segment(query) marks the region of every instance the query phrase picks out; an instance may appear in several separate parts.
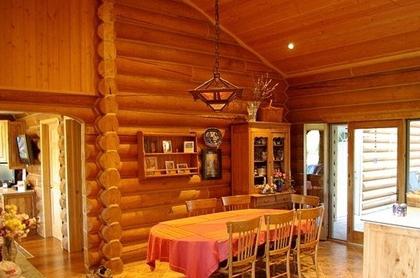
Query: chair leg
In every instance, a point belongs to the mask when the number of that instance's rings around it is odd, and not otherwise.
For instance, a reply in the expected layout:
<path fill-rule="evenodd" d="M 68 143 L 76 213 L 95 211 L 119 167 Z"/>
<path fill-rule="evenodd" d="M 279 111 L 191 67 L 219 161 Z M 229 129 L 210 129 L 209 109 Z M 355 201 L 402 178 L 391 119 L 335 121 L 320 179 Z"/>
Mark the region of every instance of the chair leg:
<path fill-rule="evenodd" d="M 252 269 L 251 272 L 252 270 L 251 274 L 251 278 L 255 278 L 255 262 L 253 262 L 252 265 Z"/>
<path fill-rule="evenodd" d="M 266 278 L 270 278 L 270 266 L 268 257 L 266 257 Z"/>
<path fill-rule="evenodd" d="M 290 278 L 290 261 L 289 254 L 287 254 L 286 262 L 286 266 L 287 278 Z"/>
<path fill-rule="evenodd" d="M 318 256 L 316 251 L 315 250 L 314 258 L 314 262 L 316 273 L 317 278 L 319 277 L 318 262 Z"/>
<path fill-rule="evenodd" d="M 297 261 L 296 259 L 297 263 L 297 266 L 298 278 L 301 278 L 301 266 L 300 255 L 301 254 L 297 253 Z"/>

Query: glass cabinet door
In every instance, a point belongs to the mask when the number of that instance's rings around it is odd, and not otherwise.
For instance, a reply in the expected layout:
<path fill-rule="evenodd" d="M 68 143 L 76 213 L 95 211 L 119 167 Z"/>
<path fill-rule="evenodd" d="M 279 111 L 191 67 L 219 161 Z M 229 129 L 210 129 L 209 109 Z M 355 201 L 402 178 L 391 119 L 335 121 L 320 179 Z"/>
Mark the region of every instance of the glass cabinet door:
<path fill-rule="evenodd" d="M 260 136 L 258 135 L 254 135 L 253 140 L 253 151 L 254 167 L 253 171 L 254 171 L 253 175 L 254 179 L 254 186 L 266 184 L 268 181 L 268 150 L 269 137 L 264 135 Z"/>
<path fill-rule="evenodd" d="M 287 179 L 287 168 L 285 164 L 285 135 L 280 133 L 275 133 L 272 137 L 272 145 L 271 143 L 272 153 L 271 151 L 272 159 L 271 168 L 270 170 L 273 182 L 277 186 L 277 190 L 280 191 L 286 186 L 285 182 Z"/>

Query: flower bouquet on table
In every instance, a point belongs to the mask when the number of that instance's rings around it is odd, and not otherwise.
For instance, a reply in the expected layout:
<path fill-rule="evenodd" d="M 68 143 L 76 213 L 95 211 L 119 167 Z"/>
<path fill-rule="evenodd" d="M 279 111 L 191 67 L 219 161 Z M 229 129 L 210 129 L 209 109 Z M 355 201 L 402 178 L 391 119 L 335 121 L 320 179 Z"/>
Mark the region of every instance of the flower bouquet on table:
<path fill-rule="evenodd" d="M 276 185 L 275 184 L 265 183 L 267 184 L 257 185 L 257 187 L 259 190 L 261 194 L 271 194 L 275 193 L 276 189 Z"/>
<path fill-rule="evenodd" d="M 287 179 L 287 177 L 286 173 L 281 172 L 281 170 L 277 168 L 277 169 L 274 170 L 273 177 L 274 183 L 277 187 L 277 190 L 281 192 L 282 186 L 283 188 L 286 183 Z"/>
<path fill-rule="evenodd" d="M 15 244 L 15 240 L 20 240 L 28 235 L 30 230 L 36 228 L 37 222 L 35 218 L 31 218 L 26 214 L 18 214 L 16 205 L 6 205 L 5 209 L 0 209 L 0 235 L 2 240 L 1 253 L 3 261 L 14 261 L 16 257 L 17 253 L 16 245 Z"/>

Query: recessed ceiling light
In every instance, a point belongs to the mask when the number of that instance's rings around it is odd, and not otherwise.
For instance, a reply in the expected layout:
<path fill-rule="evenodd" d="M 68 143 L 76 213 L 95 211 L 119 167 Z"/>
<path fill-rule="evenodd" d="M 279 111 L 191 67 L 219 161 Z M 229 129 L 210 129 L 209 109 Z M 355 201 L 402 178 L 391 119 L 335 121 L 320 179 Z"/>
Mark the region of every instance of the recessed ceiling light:
<path fill-rule="evenodd" d="M 288 47 L 288 49 L 292 50 L 293 48 L 294 50 L 295 44 L 293 42 L 289 42 Z"/>

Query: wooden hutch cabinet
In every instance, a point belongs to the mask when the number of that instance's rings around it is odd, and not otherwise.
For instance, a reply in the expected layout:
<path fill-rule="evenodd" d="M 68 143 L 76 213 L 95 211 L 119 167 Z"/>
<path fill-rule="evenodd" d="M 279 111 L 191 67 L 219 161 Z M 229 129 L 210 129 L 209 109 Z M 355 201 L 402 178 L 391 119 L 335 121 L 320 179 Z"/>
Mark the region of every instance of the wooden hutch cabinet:
<path fill-rule="evenodd" d="M 231 128 L 232 144 L 231 148 L 232 152 L 232 192 L 234 195 L 245 194 L 251 194 L 253 207 L 287 207 L 290 199 L 290 194 L 287 189 L 288 185 L 283 185 L 282 191 L 287 191 L 271 195 L 261 195 L 255 186 L 267 183 L 272 179 L 275 184 L 280 173 L 286 173 L 286 178 L 290 180 L 290 124 L 286 123 L 252 122 L 247 123 L 233 124 Z"/>

